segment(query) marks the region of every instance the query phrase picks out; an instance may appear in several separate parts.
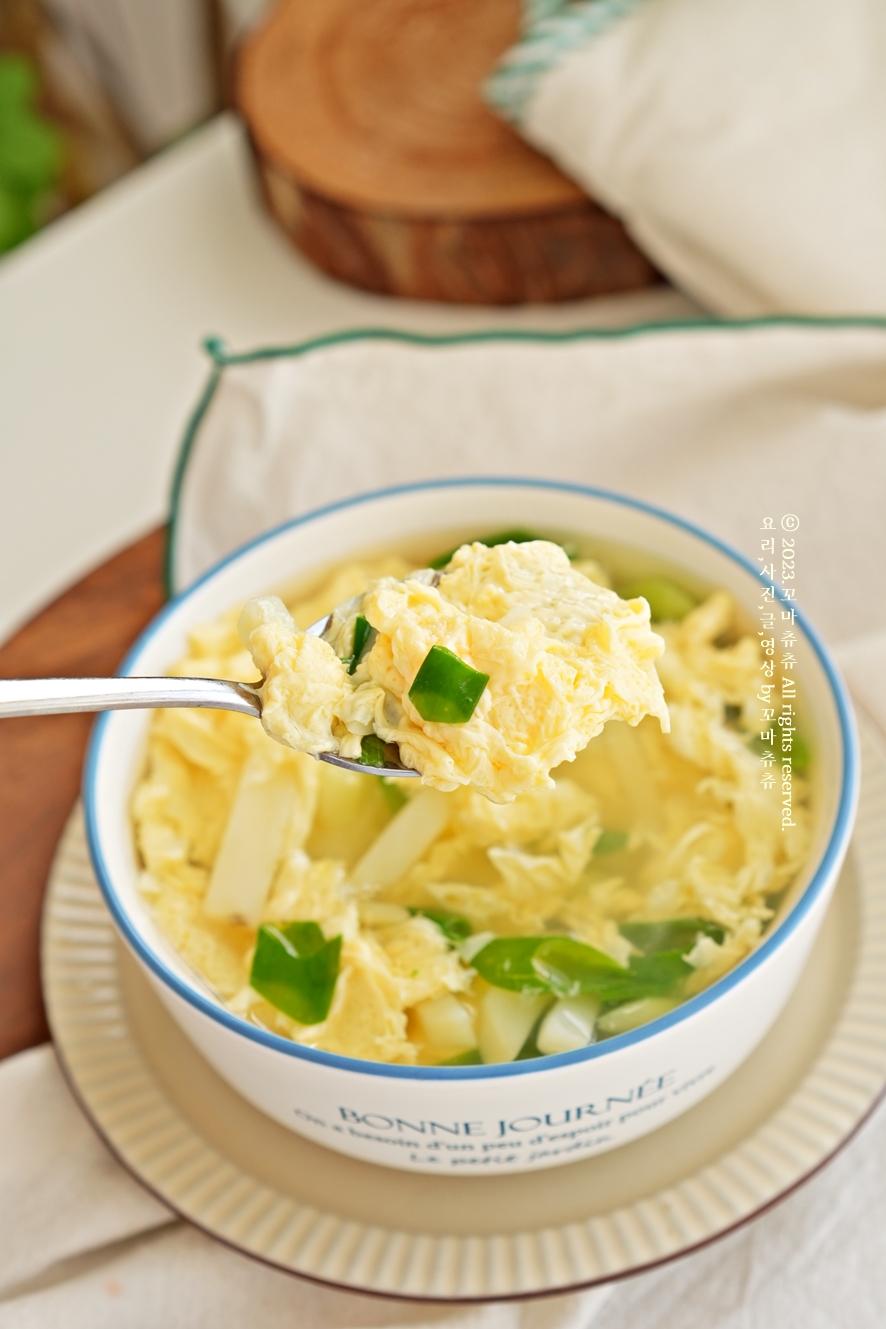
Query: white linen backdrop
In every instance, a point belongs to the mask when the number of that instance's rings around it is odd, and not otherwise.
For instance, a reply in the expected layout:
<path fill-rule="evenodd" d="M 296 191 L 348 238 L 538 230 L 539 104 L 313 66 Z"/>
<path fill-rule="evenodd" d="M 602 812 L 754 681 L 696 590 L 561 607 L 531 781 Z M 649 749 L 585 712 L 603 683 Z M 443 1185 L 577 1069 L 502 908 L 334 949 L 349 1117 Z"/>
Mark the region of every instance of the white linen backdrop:
<path fill-rule="evenodd" d="M 175 564 L 180 581 L 190 579 L 231 546 L 287 517 L 370 487 L 441 475 L 505 473 L 546 476 L 618 488 L 697 521 L 757 559 L 763 517 L 797 516 L 797 598 L 838 649 L 851 683 L 885 731 L 886 603 L 882 585 L 886 558 L 886 327 L 818 327 L 776 323 L 753 328 L 703 327 L 545 343 L 495 339 L 443 348 L 373 339 L 343 342 L 294 357 L 227 368 L 193 445 L 177 516 Z M 431 1329 L 633 1329 L 645 1323 L 660 1329 L 829 1329 L 850 1319 L 855 1329 L 880 1329 L 886 1316 L 882 1255 L 886 1216 L 886 1115 L 881 1110 L 834 1164 L 771 1214 L 700 1253 L 615 1287 L 536 1302 L 457 1308 L 386 1302 L 323 1289 L 263 1267 L 183 1225 L 123 1171 L 94 1135 L 64 1085 L 50 1049 L 39 1047 L 0 1065 L 0 1329 L 153 1329 L 157 1324 L 213 1329 L 276 1326 L 288 1315 L 303 1329 Z"/>
<path fill-rule="evenodd" d="M 776 312 L 826 314 L 886 314 L 886 6 L 878 0 L 604 0 L 528 0 L 526 36 L 506 57 L 487 85 L 488 100 L 531 141 L 623 220 L 636 241 L 670 278 L 709 308 L 734 317 Z"/>
<path fill-rule="evenodd" d="M 760 527 L 765 516 L 797 515 L 797 598 L 832 643 L 886 626 L 886 596 L 870 593 L 871 575 L 886 562 L 886 323 L 836 326 L 777 320 L 751 326 L 710 325 L 571 336 L 393 340 L 383 333 L 335 340 L 301 354 L 234 363 L 226 367 L 194 438 L 178 502 L 173 558 L 176 586 L 185 586 L 233 548 L 295 514 L 374 488 L 445 476 L 497 474 L 544 477 L 621 490 L 707 527 L 755 561 L 760 557 Z"/>

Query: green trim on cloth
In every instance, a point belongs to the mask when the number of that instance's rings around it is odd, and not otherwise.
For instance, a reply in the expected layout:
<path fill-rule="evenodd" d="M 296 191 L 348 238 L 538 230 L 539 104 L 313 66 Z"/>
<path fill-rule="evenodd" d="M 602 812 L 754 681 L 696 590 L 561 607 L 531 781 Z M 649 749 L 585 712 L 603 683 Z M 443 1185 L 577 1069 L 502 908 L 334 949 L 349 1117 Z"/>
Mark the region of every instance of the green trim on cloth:
<path fill-rule="evenodd" d="M 500 329 L 456 334 L 424 334 L 384 328 L 358 328 L 325 335 L 296 344 L 259 348 L 246 352 L 231 352 L 220 337 L 208 337 L 203 344 L 212 365 L 209 378 L 185 431 L 172 480 L 164 573 L 166 593 L 170 598 L 184 588 L 175 584 L 175 552 L 180 514 L 181 497 L 189 462 L 201 427 L 227 367 L 286 358 L 297 358 L 321 350 L 353 342 L 385 341 L 430 348 L 495 342 L 532 343 L 539 345 L 566 344 L 579 341 L 612 341 L 688 332 L 704 335 L 714 332 L 747 331 L 780 327 L 816 330 L 857 329 L 867 328 L 886 332 L 886 316 L 847 316 L 827 317 L 796 315 L 772 315 L 739 320 L 691 319 L 639 324 L 616 328 L 582 328 L 556 332 L 525 329 Z"/>
<path fill-rule="evenodd" d="M 522 34 L 518 42 L 506 52 L 483 86 L 485 98 L 500 116 L 518 126 L 522 123 L 527 105 L 534 97 L 539 79 L 568 55 L 637 7 L 642 0 L 524 0 Z"/>
<path fill-rule="evenodd" d="M 166 599 L 172 598 L 180 588 L 174 587 L 174 554 L 176 526 L 178 517 L 179 499 L 187 466 L 197 434 L 216 391 L 222 372 L 222 365 L 216 360 L 209 380 L 189 420 L 176 461 L 171 487 L 170 516 L 166 529 L 162 574 Z M 214 339 L 205 339 L 204 348 L 214 360 L 214 347 L 220 344 Z"/>

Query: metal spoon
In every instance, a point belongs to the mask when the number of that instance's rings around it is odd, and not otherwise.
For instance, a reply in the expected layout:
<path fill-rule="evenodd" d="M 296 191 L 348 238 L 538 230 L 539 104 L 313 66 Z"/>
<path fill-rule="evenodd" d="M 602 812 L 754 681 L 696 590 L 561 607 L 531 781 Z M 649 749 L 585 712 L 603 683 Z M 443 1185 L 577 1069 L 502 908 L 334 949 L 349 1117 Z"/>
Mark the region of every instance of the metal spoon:
<path fill-rule="evenodd" d="M 112 677 L 108 678 L 57 678 L 0 680 L 0 718 L 112 710 L 190 707 L 229 710 L 260 719 L 262 708 L 261 698 L 256 686 L 234 681 L 197 678 L 167 677 Z M 327 753 L 320 754 L 320 760 L 358 773 L 396 777 L 416 777 L 420 773 L 403 765 L 397 760 L 395 744 L 387 746 L 385 765 L 372 765 Z M 305 630 L 313 635 L 323 636 L 333 621 L 334 611 Z"/>

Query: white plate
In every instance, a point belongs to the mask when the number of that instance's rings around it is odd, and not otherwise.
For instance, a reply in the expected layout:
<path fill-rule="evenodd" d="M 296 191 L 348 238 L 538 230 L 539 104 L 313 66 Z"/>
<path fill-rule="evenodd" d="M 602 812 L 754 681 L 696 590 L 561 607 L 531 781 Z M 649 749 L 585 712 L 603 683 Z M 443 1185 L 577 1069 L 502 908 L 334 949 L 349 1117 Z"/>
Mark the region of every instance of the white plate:
<path fill-rule="evenodd" d="M 177 1028 L 119 943 L 91 872 L 78 812 L 67 826 L 51 875 L 43 930 L 43 981 L 49 1017 L 62 1064 L 85 1111 L 122 1163 L 176 1212 L 217 1238 L 278 1268 L 348 1289 L 391 1296 L 452 1301 L 539 1295 L 605 1282 L 675 1257 L 721 1236 L 782 1198 L 830 1159 L 876 1105 L 886 1084 L 886 758 L 869 730 L 862 729 L 862 798 L 851 852 L 811 959 L 784 1013 L 752 1057 L 719 1089 L 676 1121 L 608 1154 L 542 1173 L 476 1178 L 433 1177 L 382 1168 L 330 1152 L 274 1123 L 244 1101 L 214 1073 Z"/>

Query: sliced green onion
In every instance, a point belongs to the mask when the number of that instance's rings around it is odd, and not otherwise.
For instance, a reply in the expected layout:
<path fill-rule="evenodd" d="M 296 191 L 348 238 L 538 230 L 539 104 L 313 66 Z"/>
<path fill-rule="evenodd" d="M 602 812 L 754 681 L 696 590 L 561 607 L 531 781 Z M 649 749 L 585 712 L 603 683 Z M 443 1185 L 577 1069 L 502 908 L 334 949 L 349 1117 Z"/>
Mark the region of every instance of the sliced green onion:
<path fill-rule="evenodd" d="M 358 615 L 354 624 L 354 631 L 351 655 L 343 661 L 347 666 L 349 675 L 353 675 L 367 646 L 369 636 L 372 630 L 368 620 L 362 615 Z"/>
<path fill-rule="evenodd" d="M 671 995 L 693 971 L 680 953 L 670 952 L 651 956 L 632 957 L 627 968 L 607 977 L 589 975 L 576 977 L 572 991 L 576 994 L 595 995 L 604 1004 L 610 1007 L 648 997 Z"/>
<path fill-rule="evenodd" d="M 517 992 L 549 992 L 549 984 L 532 966 L 533 957 L 545 938 L 535 937 L 509 937 L 493 939 L 472 958 L 471 965 L 486 982 L 495 987 Z"/>
<path fill-rule="evenodd" d="M 403 807 L 407 800 L 401 789 L 397 780 L 383 778 L 378 782 L 385 802 L 391 812 L 396 813 Z"/>
<path fill-rule="evenodd" d="M 542 999 L 543 1003 L 535 1021 L 526 1039 L 514 1058 L 515 1061 L 534 1059 L 544 1055 L 538 1045 L 538 1038 L 545 1019 L 551 1007 L 551 1003 Z"/>
<path fill-rule="evenodd" d="M 358 760 L 361 764 L 376 767 L 383 767 L 389 764 L 400 765 L 399 749 L 397 745 L 392 743 L 385 743 L 377 734 L 371 734 L 363 737 L 361 741 L 361 755 Z"/>
<path fill-rule="evenodd" d="M 724 723 L 729 724 L 736 724 L 740 721 L 742 714 L 742 706 L 737 704 L 724 703 Z"/>
<path fill-rule="evenodd" d="M 487 1064 L 509 1062 L 520 1058 L 526 1049 L 526 1055 L 534 1055 L 528 1045 L 541 1016 L 553 1001 L 548 993 L 527 991 L 517 992 L 490 987 L 482 995 L 478 1004 L 477 1019 L 478 1045 L 483 1062 Z"/>
<path fill-rule="evenodd" d="M 414 916 L 426 917 L 437 925 L 449 941 L 455 945 L 463 941 L 472 934 L 472 927 L 466 918 L 444 910 L 428 909 L 416 907 L 409 907 L 409 913 Z"/>
<path fill-rule="evenodd" d="M 592 852 L 596 855 L 606 855 L 621 851 L 627 846 L 629 835 L 628 831 L 618 830 L 609 830 L 603 829 L 595 844 Z"/>
<path fill-rule="evenodd" d="M 425 721 L 454 724 L 464 723 L 470 719 L 479 700 L 489 681 L 489 675 L 474 669 L 445 647 L 434 645 L 429 650 L 417 674 L 408 694 L 420 715 Z"/>
<path fill-rule="evenodd" d="M 748 744 L 754 752 L 762 756 L 769 752 L 778 762 L 789 764 L 794 772 L 800 775 L 805 774 L 811 760 L 811 748 L 801 735 L 794 733 L 790 751 L 780 752 L 781 745 L 776 732 L 776 742 L 769 743 L 757 732 L 748 740 Z"/>
<path fill-rule="evenodd" d="M 664 996 L 653 996 L 636 1000 L 619 1006 L 600 1016 L 596 1025 L 596 1031 L 599 1037 L 606 1038 L 630 1031 L 670 1012 L 680 1003 L 678 998 Z"/>
<path fill-rule="evenodd" d="M 649 922 L 624 923 L 619 926 L 620 933 L 637 949 L 647 955 L 668 952 L 684 953 L 691 950 L 700 934 L 711 937 L 717 944 L 722 944 L 725 936 L 725 929 L 714 922 L 700 918 L 683 918 L 679 919 Z"/>
<path fill-rule="evenodd" d="M 595 1023 L 600 1011 L 601 1002 L 594 995 L 582 995 L 577 997 L 559 999 L 545 1014 L 535 1035 L 535 1043 L 540 1055 L 551 1055 L 576 1050 L 591 1044 L 595 1037 Z"/>
<path fill-rule="evenodd" d="M 785 895 L 785 887 L 776 892 L 768 894 L 764 898 L 764 903 L 766 908 L 771 911 L 773 915 L 777 913 Z M 773 920 L 770 919 L 764 922 L 764 933 L 772 924 Z"/>
<path fill-rule="evenodd" d="M 530 542 L 543 538 L 525 528 L 514 528 L 490 535 L 462 541 L 460 544 L 431 560 L 428 565 L 431 569 L 440 569 L 446 566 L 451 560 L 454 554 L 465 544 L 479 543 L 490 548 L 506 543 L 523 543 Z"/>
<path fill-rule="evenodd" d="M 546 983 L 547 989 L 559 997 L 576 996 L 587 993 L 598 993 L 601 987 L 623 979 L 626 971 L 612 957 L 584 943 L 568 937 L 555 937 L 541 941 L 533 956 L 532 967 Z"/>
<path fill-rule="evenodd" d="M 480 1065 L 483 1064 L 481 1056 L 478 1048 L 473 1048 L 457 1054 L 439 1063 L 439 1065 L 449 1067 Z"/>
<path fill-rule="evenodd" d="M 459 548 L 466 544 L 479 543 L 490 548 L 506 543 L 520 544 L 540 540 L 546 540 L 550 543 L 559 544 L 571 561 L 580 557 L 580 549 L 577 541 L 557 541 L 522 528 L 515 528 L 483 537 L 464 540 L 460 544 L 437 556 L 427 564 L 430 568 L 438 570 L 446 567 Z"/>
<path fill-rule="evenodd" d="M 547 992 L 559 997 L 593 994 L 602 1002 L 612 1005 L 645 997 L 670 994 L 693 970 L 678 950 L 634 958 L 624 968 L 610 956 L 568 936 L 494 938 L 472 958 L 471 965 L 490 986 L 518 992 Z"/>
<path fill-rule="evenodd" d="M 338 974 L 342 938 L 338 935 L 327 942 L 317 922 L 306 921 L 263 925 L 259 928 L 256 948 L 250 974 L 250 986 L 276 1008 L 301 1024 L 310 1025 L 322 1022 L 328 1014 L 332 1002 Z"/>
<path fill-rule="evenodd" d="M 489 985 L 513 991 L 552 992 L 560 996 L 596 990 L 599 984 L 628 972 L 609 956 L 581 942 L 564 936 L 537 937 L 499 937 L 491 941 L 472 958 L 471 965 Z"/>
<path fill-rule="evenodd" d="M 601 999 L 608 1002 L 634 1000 L 648 996 L 669 995 L 687 977 L 694 971 L 679 951 L 666 951 L 647 956 L 632 957 L 629 963 L 630 980 L 617 987 L 612 984 L 608 990 L 600 990 Z"/>
<path fill-rule="evenodd" d="M 626 600 L 642 597 L 648 601 L 652 621 L 679 621 L 697 605 L 697 600 L 684 588 L 668 578 L 659 576 L 652 576 L 639 579 L 617 588 L 619 596 Z"/>
<path fill-rule="evenodd" d="M 799 775 L 803 775 L 808 770 L 812 754 L 808 742 L 798 734 L 794 734 L 789 752 L 780 752 L 781 744 L 776 731 L 776 742 L 769 743 L 759 734 L 755 734 L 748 741 L 748 747 L 759 756 L 764 756 L 768 754 L 778 762 L 784 762 Z"/>
<path fill-rule="evenodd" d="M 790 752 L 782 754 L 781 760 L 790 762 L 793 771 L 802 775 L 807 771 L 811 758 L 811 749 L 805 739 L 801 735 L 794 733 Z"/>

